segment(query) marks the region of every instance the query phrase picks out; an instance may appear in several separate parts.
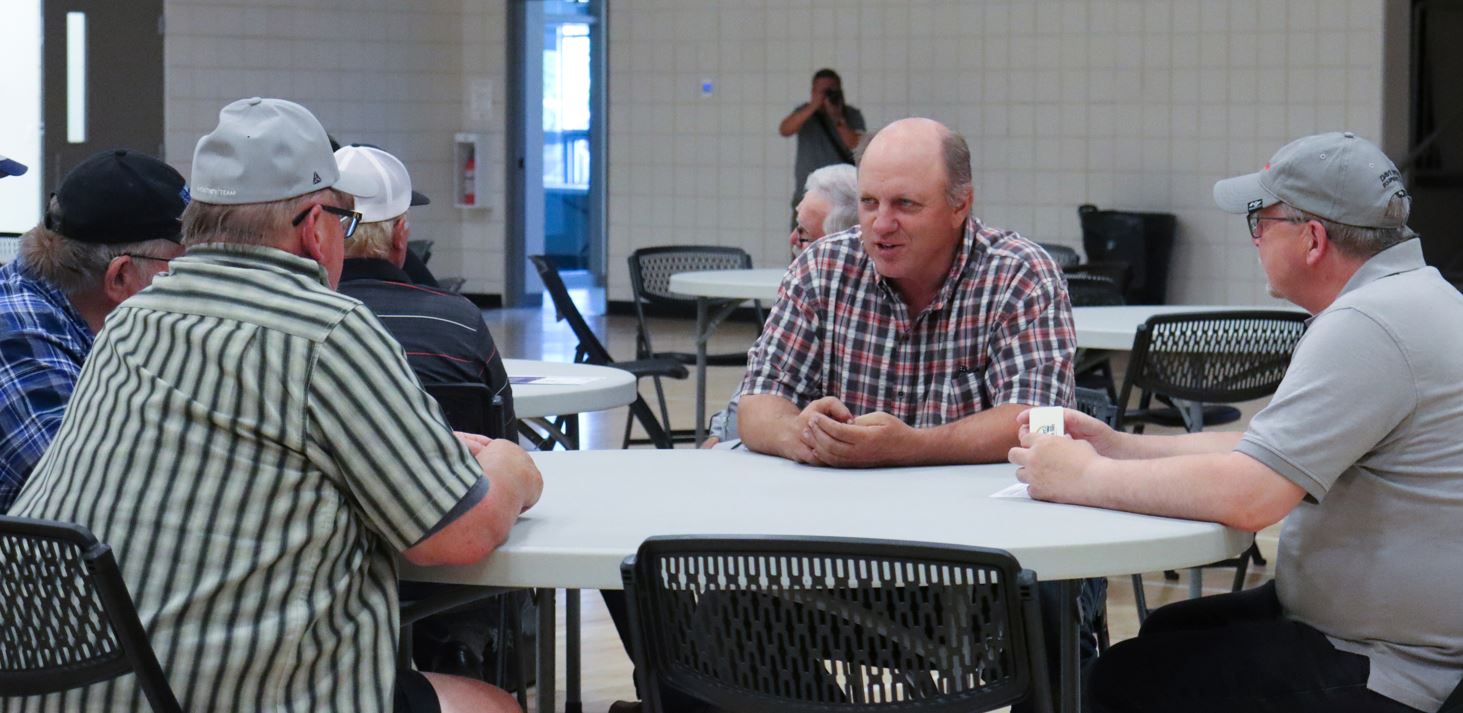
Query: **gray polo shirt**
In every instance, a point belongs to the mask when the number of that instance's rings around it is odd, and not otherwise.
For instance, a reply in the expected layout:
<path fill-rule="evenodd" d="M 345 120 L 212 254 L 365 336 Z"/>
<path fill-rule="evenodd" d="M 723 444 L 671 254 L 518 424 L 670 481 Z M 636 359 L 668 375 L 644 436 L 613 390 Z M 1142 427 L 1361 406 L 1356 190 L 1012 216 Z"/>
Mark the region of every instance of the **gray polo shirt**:
<path fill-rule="evenodd" d="M 1366 655 L 1371 663 L 1368 688 L 1417 709 L 1435 712 L 1463 675 L 1463 437 L 1463 295 L 1424 262 L 1419 240 L 1411 240 L 1374 255 L 1347 283 L 1337 300 L 1313 319 L 1272 402 L 1254 418 L 1237 448 L 1303 488 L 1308 495 L 1284 521 L 1275 579 L 1286 615 L 1323 631 L 1339 650 Z"/>
<path fill-rule="evenodd" d="M 803 194 L 807 176 L 821 167 L 845 163 L 843 155 L 839 150 L 840 140 L 836 138 L 836 132 L 830 122 L 828 130 L 824 129 L 819 116 L 815 115 L 806 121 L 796 135 L 795 180 L 795 191 L 791 205 L 795 209 Z M 864 116 L 856 107 L 845 105 L 844 116 L 850 128 L 861 133 L 867 131 Z M 800 111 L 807 106 L 806 101 L 793 110 Z M 851 152 L 854 147 L 844 147 Z"/>

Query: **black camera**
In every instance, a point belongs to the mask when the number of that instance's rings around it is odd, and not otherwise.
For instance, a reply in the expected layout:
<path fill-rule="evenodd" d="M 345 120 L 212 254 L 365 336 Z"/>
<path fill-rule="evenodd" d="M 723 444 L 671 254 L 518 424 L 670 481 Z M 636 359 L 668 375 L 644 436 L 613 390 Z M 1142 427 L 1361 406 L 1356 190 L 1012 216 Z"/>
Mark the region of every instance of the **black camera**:
<path fill-rule="evenodd" d="M 844 96 L 842 90 L 837 88 L 825 90 L 825 97 L 832 103 L 841 106 L 844 102 Z"/>

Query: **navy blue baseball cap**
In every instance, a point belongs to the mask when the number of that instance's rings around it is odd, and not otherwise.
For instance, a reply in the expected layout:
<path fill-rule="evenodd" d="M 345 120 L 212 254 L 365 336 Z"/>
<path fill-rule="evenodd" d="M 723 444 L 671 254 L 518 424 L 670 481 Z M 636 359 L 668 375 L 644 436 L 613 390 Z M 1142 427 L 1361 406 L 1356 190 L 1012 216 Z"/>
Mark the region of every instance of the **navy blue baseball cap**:
<path fill-rule="evenodd" d="M 24 174 L 29 170 L 27 166 L 7 157 L 0 155 L 0 177 L 11 176 L 19 176 Z"/>

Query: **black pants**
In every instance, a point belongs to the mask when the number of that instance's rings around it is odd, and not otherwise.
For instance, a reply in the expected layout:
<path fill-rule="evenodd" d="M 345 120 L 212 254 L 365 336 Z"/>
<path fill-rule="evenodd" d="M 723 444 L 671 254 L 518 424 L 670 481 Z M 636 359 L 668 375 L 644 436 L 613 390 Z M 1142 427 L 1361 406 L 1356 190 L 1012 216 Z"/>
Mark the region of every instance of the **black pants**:
<path fill-rule="evenodd" d="M 1083 711 L 1098 713 L 1182 711 L 1186 713 L 1226 712 L 1329 713 L 1403 713 L 1415 710 L 1365 688 L 1370 666 L 1367 657 L 1336 650 L 1319 630 L 1284 617 L 1272 581 L 1259 588 L 1170 604 L 1151 613 L 1137 638 L 1117 644 L 1090 666 Z"/>

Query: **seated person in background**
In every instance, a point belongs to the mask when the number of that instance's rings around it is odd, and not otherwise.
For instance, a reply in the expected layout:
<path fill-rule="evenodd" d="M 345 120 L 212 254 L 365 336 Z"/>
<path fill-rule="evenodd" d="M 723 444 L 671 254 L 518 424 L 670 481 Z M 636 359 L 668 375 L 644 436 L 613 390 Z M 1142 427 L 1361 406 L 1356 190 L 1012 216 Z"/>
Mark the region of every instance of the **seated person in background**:
<path fill-rule="evenodd" d="M 382 188 L 376 196 L 357 200 L 356 206 L 363 219 L 353 239 L 347 243 L 339 291 L 365 303 L 402 347 L 410 365 L 422 383 L 483 383 L 504 400 L 505 423 L 513 420 L 511 387 L 498 349 L 478 307 L 464 297 L 415 284 L 402 270 L 411 233 L 408 207 L 428 203 L 427 197 L 412 190 L 408 172 L 398 158 L 375 147 L 347 146 L 334 153 L 343 172 L 365 174 Z"/>
<path fill-rule="evenodd" d="M 427 197 L 413 190 L 408 171 L 398 158 L 378 148 L 355 145 L 338 149 L 334 155 L 343 173 L 363 175 L 381 188 L 375 196 L 356 199 L 356 209 L 363 219 L 347 246 L 338 290 L 365 303 L 404 350 L 410 368 L 422 384 L 482 383 L 503 400 L 502 422 L 511 430 L 514 418 L 511 389 L 502 360 L 480 310 L 466 298 L 413 283 L 402 268 L 411 231 L 408 219 L 409 206 L 428 204 Z M 414 625 L 414 652 L 419 669 L 483 679 L 483 661 L 494 600 L 468 617 L 460 610 L 426 618 Z M 407 596 L 428 591 L 430 584 L 408 589 Z M 515 439 L 510 431 L 496 437 Z"/>
<path fill-rule="evenodd" d="M 0 513 L 7 509 L 55 435 L 94 338 L 106 318 L 119 303 L 146 287 L 157 273 L 167 269 L 168 261 L 182 252 L 179 219 L 189 199 L 183 177 L 167 164 L 143 154 L 119 150 L 94 154 L 69 172 L 52 198 L 45 219 L 21 238 L 18 258 L 0 269 Z"/>
<path fill-rule="evenodd" d="M 1257 173 L 1218 182 L 1213 193 L 1222 210 L 1248 215 L 1249 231 L 1272 292 L 1315 314 L 1277 392 L 1244 433 L 1206 432 L 1172 437 L 1123 434 L 1074 411 L 1066 411 L 1066 437 L 1028 435 L 1010 455 L 1035 498 L 1222 523 L 1255 532 L 1285 519 L 1273 581 L 1260 588 L 1172 604 L 1152 613 L 1136 638 L 1117 644 L 1092 667 L 1086 709 L 1096 711 L 1436 711 L 1463 676 L 1463 569 L 1463 398 L 1463 296 L 1424 261 L 1420 243 L 1406 226 L 1411 201 L 1392 163 L 1375 145 L 1348 132 L 1314 135 L 1287 144 Z"/>
<path fill-rule="evenodd" d="M 809 175 L 802 198 L 797 207 L 795 215 L 796 225 L 790 233 L 788 240 L 794 258 L 813 242 L 827 235 L 842 232 L 858 224 L 858 194 L 856 168 L 850 164 L 836 164 L 818 169 Z M 741 392 L 738 387 L 725 409 L 711 416 L 708 439 L 701 446 L 707 448 L 739 438 L 737 427 L 737 410 Z"/>
<path fill-rule="evenodd" d="M 12 508 L 13 515 L 79 522 L 112 547 L 164 671 L 187 711 L 388 711 L 466 710 L 513 711 L 517 703 L 501 690 L 467 679 L 397 670 L 398 556 L 418 565 L 467 564 L 483 558 L 502 542 L 520 512 L 536 503 L 543 483 L 531 460 L 513 442 L 452 433 L 410 370 L 397 344 L 359 301 L 336 292 L 345 242 L 359 221 L 352 195 L 371 197 L 379 188 L 339 173 L 322 127 L 306 109 L 290 101 L 253 98 L 225 106 L 217 128 L 198 142 L 192 164 L 194 199 L 182 218 L 187 255 L 172 262 L 172 271 L 116 310 L 100 333 L 76 387 L 75 400 L 90 409 L 70 408 L 53 442 Z M 125 676 L 84 688 L 16 701 L 16 710 L 118 711 L 137 708 L 135 677 Z"/>
<path fill-rule="evenodd" d="M 1063 274 L 1043 249 L 1016 233 L 983 225 L 971 212 L 973 193 L 971 158 L 965 140 L 938 122 L 919 118 L 899 120 L 876 132 L 863 146 L 857 171 L 859 227 L 812 243 L 790 266 L 763 332 L 749 353 L 739 421 L 743 442 L 753 450 L 816 465 L 854 467 L 1001 461 L 1018 439 L 1017 415 L 1032 405 L 1068 405 L 1073 398 L 1074 333 Z M 1096 654 L 1095 618 L 1106 591 L 1106 579 L 1085 580 L 1078 605 L 1084 658 Z M 1054 662 L 1059 603 L 1055 583 L 1042 583 L 1042 604 Z"/>
<path fill-rule="evenodd" d="M 742 439 L 751 449 L 821 466 L 873 466 L 1000 461 L 1017 441 L 1016 415 L 1030 405 L 1067 405 L 1073 397 L 1073 328 L 1061 271 L 1040 247 L 1013 232 L 985 226 L 971 214 L 973 194 L 969 152 L 963 138 L 931 119 L 903 119 L 876 132 L 863 148 L 857 175 L 860 200 L 858 228 L 814 242 L 790 267 L 762 333 L 750 352 L 739 421 Z"/>

